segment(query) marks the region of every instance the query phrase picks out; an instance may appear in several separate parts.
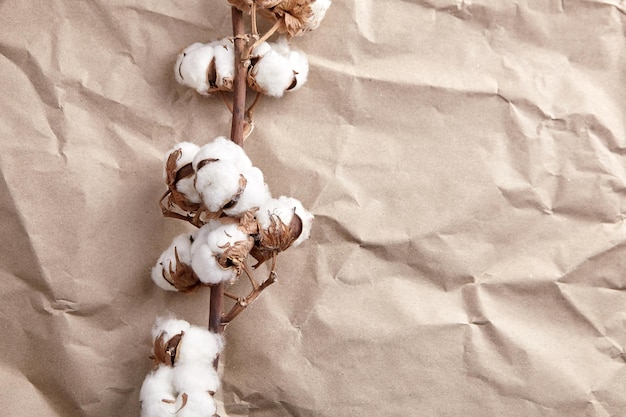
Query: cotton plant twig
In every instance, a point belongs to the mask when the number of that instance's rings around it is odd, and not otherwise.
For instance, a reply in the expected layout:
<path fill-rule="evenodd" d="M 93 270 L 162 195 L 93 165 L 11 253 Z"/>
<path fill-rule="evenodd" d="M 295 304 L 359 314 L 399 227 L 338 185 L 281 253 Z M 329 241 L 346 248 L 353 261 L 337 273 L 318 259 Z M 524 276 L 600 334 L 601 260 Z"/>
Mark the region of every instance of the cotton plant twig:
<path fill-rule="evenodd" d="M 246 42 L 244 38 L 245 32 L 245 28 L 243 12 L 234 7 L 231 7 L 233 35 L 234 36 L 235 58 L 235 71 L 233 87 L 233 100 L 231 134 L 231 140 L 239 146 L 243 146 L 244 134 L 244 126 L 246 107 L 246 69 L 242 59 Z M 224 284 L 220 283 L 211 287 L 209 314 L 209 322 L 208 327 L 210 331 L 220 334 L 223 333 L 224 327 L 222 324 L 224 291 Z M 216 370 L 219 362 L 219 355 L 214 362 L 214 366 Z"/>
<path fill-rule="evenodd" d="M 222 329 L 241 313 L 251 304 L 254 302 L 263 291 L 277 280 L 277 275 L 275 271 L 276 263 L 276 253 L 274 253 L 272 257 L 272 263 L 270 272 L 268 278 L 260 284 L 257 284 L 254 280 L 252 272 L 249 268 L 245 267 L 244 271 L 248 276 L 252 285 L 252 291 L 245 297 L 238 297 L 226 292 L 223 294 L 227 297 L 235 300 L 235 303 L 228 313 L 223 316 L 221 320 Z"/>
<path fill-rule="evenodd" d="M 243 12 L 234 7 L 231 7 L 232 15 L 232 23 L 234 39 L 235 55 L 235 79 L 233 85 L 233 115 L 231 129 L 231 140 L 240 146 L 243 146 L 243 134 L 246 100 L 246 75 L 247 71 L 244 60 L 242 60 L 246 43 L 245 38 L 245 28 Z"/>
<path fill-rule="evenodd" d="M 248 49 L 248 56 L 250 56 L 256 47 L 257 47 L 261 44 L 269 39 L 279 28 L 281 24 L 281 22 L 277 20 L 275 23 L 264 35 L 257 39 L 255 41 Z"/>

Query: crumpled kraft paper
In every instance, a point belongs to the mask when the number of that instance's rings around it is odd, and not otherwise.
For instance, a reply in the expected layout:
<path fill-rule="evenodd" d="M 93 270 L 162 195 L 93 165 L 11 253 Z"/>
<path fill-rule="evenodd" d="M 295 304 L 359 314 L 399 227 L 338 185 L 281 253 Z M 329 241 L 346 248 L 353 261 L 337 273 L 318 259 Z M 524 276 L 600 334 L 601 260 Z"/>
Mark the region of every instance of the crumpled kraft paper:
<path fill-rule="evenodd" d="M 620 1 L 335 0 L 320 28 L 291 43 L 308 54 L 311 68 L 307 85 L 284 98 L 263 100 L 255 113 L 255 130 L 243 148 L 263 171 L 273 194 L 297 197 L 317 216 L 310 241 L 279 256 L 277 282 L 228 327 L 222 363 L 221 415 L 248 417 L 327 416 L 525 416 L 602 417 L 626 415 L 626 296 L 625 157 L 626 83 L 625 5 Z M 150 329 L 157 316 L 170 313 L 200 326 L 208 321 L 208 290 L 189 296 L 162 292 L 150 280 L 149 269 L 175 236 L 188 226 L 162 217 L 157 202 L 163 192 L 162 157 L 176 142 L 187 140 L 200 144 L 229 133 L 230 115 L 219 98 L 203 98 L 175 83 L 172 67 L 177 53 L 192 42 L 213 40 L 232 33 L 227 1 L 7 1 L 0 2 L 0 232 L 1 317 L 0 414 L 15 416 L 139 416 L 138 389 L 150 367 Z"/>

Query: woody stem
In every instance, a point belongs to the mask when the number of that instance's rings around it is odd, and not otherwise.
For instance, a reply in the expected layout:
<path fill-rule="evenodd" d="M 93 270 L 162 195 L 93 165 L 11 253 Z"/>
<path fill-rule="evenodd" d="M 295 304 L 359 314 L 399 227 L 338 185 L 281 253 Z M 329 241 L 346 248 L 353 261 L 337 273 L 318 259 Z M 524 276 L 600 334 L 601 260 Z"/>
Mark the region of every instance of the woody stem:
<path fill-rule="evenodd" d="M 231 130 L 231 140 L 240 146 L 243 146 L 244 132 L 244 121 L 246 105 L 246 75 L 247 69 L 245 66 L 244 53 L 246 44 L 246 40 L 244 39 L 245 31 L 243 12 L 232 6 L 232 22 L 234 38 L 235 54 L 235 70 L 233 90 L 233 114 Z"/>
<path fill-rule="evenodd" d="M 276 274 L 274 270 L 275 262 L 273 262 L 273 266 L 269 276 L 266 280 L 251 291 L 246 297 L 242 299 L 238 299 L 229 312 L 222 317 L 221 324 L 225 327 L 229 323 L 241 313 L 251 304 L 256 300 L 263 290 L 264 290 L 276 281 Z"/>
<path fill-rule="evenodd" d="M 246 70 L 243 59 L 246 42 L 244 38 L 245 32 L 245 28 L 243 12 L 232 6 L 231 10 L 236 62 L 233 90 L 233 104 L 231 134 L 231 140 L 240 146 L 243 146 L 244 132 L 244 120 L 246 108 Z M 224 284 L 220 283 L 211 287 L 209 317 L 209 322 L 208 327 L 210 331 L 221 334 L 224 328 L 222 324 L 224 289 Z M 214 362 L 214 366 L 216 370 L 219 362 L 219 355 Z"/>

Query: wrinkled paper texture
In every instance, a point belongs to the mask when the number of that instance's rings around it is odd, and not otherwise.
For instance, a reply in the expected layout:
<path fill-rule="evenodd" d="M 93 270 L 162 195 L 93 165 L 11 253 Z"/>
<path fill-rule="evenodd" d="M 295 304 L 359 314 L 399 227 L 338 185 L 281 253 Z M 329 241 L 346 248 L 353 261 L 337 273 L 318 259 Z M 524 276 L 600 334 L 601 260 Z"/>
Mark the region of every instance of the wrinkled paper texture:
<path fill-rule="evenodd" d="M 256 129 L 243 147 L 262 170 L 273 194 L 296 197 L 317 216 L 309 242 L 278 256 L 278 281 L 227 328 L 221 393 L 222 417 L 483 416 L 626 416 L 626 224 L 626 85 L 625 6 L 624 1 L 488 0 L 335 0 L 319 29 L 291 43 L 308 54 L 311 67 L 308 84 L 282 99 L 263 99 L 255 113 Z M 16 417 L 139 416 L 138 389 L 150 367 L 150 330 L 157 316 L 170 313 L 200 326 L 208 321 L 208 290 L 190 295 L 163 292 L 150 281 L 149 270 L 170 241 L 189 226 L 161 216 L 157 201 L 165 190 L 162 174 L 164 153 L 182 139 L 201 144 L 229 132 L 230 115 L 219 97 L 205 98 L 175 83 L 172 69 L 178 51 L 192 43 L 231 35 L 230 11 L 226 1 L 27 1 L 0 1 L 0 190 L 2 353 L 0 361 L 0 414 Z"/>

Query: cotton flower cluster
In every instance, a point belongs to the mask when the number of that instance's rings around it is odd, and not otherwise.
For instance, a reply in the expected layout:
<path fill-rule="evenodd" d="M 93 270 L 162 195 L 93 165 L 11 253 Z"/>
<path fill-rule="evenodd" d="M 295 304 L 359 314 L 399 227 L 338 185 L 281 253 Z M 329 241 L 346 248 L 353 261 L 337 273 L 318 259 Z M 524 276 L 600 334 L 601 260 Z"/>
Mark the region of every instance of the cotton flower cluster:
<path fill-rule="evenodd" d="M 297 199 L 286 197 L 273 198 L 260 170 L 254 166 L 241 147 L 222 136 L 201 147 L 187 142 L 178 144 L 168 152 L 165 165 L 165 176 L 169 194 L 166 198 L 165 209 L 185 213 L 179 215 L 200 227 L 195 232 L 178 235 L 161 255 L 152 270 L 151 277 L 160 288 L 171 291 L 190 292 L 201 286 L 235 281 L 247 268 L 246 261 L 249 255 L 256 259 L 256 267 L 292 246 L 297 246 L 309 237 L 314 216 L 305 209 Z"/>
<path fill-rule="evenodd" d="M 257 13 L 278 25 L 278 30 L 283 33 L 287 33 L 291 36 L 299 36 L 306 32 L 316 29 L 324 18 L 327 11 L 331 4 L 331 0 L 228 0 L 230 4 L 247 13 L 251 13 L 253 4 Z"/>
<path fill-rule="evenodd" d="M 287 91 L 293 91 L 298 89 L 306 82 L 309 69 L 307 56 L 301 51 L 291 47 L 284 37 L 275 42 L 263 42 L 252 50 L 247 79 L 249 86 L 256 91 L 274 97 L 280 97 Z M 194 89 L 202 95 L 210 95 L 220 91 L 231 91 L 233 87 L 234 69 L 235 62 L 234 47 L 231 41 L 226 39 L 205 44 L 195 43 L 187 47 L 178 55 L 174 70 L 176 79 L 180 84 Z"/>
<path fill-rule="evenodd" d="M 217 412 L 213 396 L 220 384 L 219 378 L 213 366 L 214 361 L 223 348 L 224 342 L 222 337 L 205 329 L 190 325 L 187 321 L 170 318 L 158 318 L 152 332 L 154 343 L 153 358 L 155 362 L 154 368 L 146 377 L 140 391 L 141 417 L 164 417 L 168 416 L 187 417 L 211 417 Z"/>

